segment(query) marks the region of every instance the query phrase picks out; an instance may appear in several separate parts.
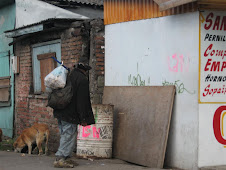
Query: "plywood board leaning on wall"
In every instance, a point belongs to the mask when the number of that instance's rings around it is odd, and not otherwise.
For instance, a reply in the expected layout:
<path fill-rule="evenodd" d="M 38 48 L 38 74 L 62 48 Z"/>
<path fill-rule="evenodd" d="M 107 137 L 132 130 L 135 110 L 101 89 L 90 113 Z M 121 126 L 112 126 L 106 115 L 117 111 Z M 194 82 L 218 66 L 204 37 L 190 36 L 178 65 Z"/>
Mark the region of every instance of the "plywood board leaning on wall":
<path fill-rule="evenodd" d="M 104 86 L 103 104 L 110 104 L 114 105 L 114 115 L 113 148 L 113 156 L 120 159 L 134 163 L 154 168 L 163 168 L 164 161 L 167 142 L 170 123 L 175 93 L 175 86 L 154 86 L 138 87 L 130 86 L 132 87 L 120 86 Z"/>

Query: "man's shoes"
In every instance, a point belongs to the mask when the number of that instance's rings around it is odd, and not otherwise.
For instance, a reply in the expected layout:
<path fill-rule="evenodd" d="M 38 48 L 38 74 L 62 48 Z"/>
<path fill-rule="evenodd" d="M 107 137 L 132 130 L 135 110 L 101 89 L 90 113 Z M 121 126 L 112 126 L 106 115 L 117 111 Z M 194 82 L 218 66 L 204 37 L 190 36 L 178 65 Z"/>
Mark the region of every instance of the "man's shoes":
<path fill-rule="evenodd" d="M 56 159 L 53 164 L 55 168 L 72 168 L 75 166 L 73 164 L 67 161 L 63 158 L 62 158 L 58 160 Z"/>
<path fill-rule="evenodd" d="M 66 162 L 75 166 L 78 166 L 79 165 L 76 161 L 72 160 L 65 160 Z"/>

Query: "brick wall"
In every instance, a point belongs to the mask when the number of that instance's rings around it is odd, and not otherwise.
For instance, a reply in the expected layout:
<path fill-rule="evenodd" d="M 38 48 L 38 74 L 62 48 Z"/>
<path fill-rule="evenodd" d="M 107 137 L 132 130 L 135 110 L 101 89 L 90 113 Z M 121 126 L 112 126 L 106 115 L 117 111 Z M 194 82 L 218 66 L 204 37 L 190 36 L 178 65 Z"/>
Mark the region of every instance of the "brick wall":
<path fill-rule="evenodd" d="M 72 67 L 76 63 L 80 57 L 88 56 L 93 53 L 93 57 L 89 59 L 95 58 L 91 63 L 95 66 L 92 72 L 90 72 L 90 77 L 94 77 L 94 79 L 91 79 L 90 84 L 91 89 L 96 89 L 92 91 L 92 94 L 97 92 L 100 98 L 103 91 L 104 64 L 104 37 L 103 39 L 104 31 L 102 30 L 99 32 L 95 31 L 96 27 L 95 22 L 99 24 L 104 22 L 100 21 L 85 22 L 79 21 L 72 24 L 71 28 L 61 31 L 57 31 L 45 33 L 40 33 L 25 39 L 19 42 L 15 46 L 15 53 L 20 59 L 20 73 L 15 76 L 15 131 L 16 137 L 26 128 L 31 126 L 34 122 L 45 123 L 49 125 L 50 131 L 49 149 L 56 152 L 59 142 L 59 136 L 56 119 L 53 116 L 53 109 L 46 107 L 47 101 L 47 97 L 44 95 L 34 95 L 33 84 L 32 52 L 32 47 L 30 46 L 37 43 L 44 42 L 59 39 L 61 39 L 61 57 L 64 62 L 65 66 Z M 94 31 L 92 34 L 92 42 L 94 46 L 91 51 L 90 27 L 90 23 L 92 25 L 91 32 Z M 95 95 L 91 95 L 93 102 L 95 97 Z M 98 87 L 100 89 L 98 92 Z"/>
<path fill-rule="evenodd" d="M 102 99 L 104 86 L 104 60 L 105 52 L 104 54 L 105 49 L 105 45 L 104 30 L 103 20 L 95 20 L 91 22 L 90 41 L 90 65 L 91 65 L 93 69 L 91 71 L 90 77 L 91 89 L 90 89 L 92 101 L 93 104 L 100 104 L 102 103 Z"/>

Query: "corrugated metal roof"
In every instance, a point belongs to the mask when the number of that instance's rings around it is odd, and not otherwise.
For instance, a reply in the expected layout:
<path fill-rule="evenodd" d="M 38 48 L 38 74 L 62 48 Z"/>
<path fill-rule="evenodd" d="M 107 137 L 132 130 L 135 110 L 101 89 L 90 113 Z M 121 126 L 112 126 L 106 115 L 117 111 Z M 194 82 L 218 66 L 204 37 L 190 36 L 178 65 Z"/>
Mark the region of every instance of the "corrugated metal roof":
<path fill-rule="evenodd" d="M 53 3 L 54 2 L 66 2 L 71 3 L 69 2 L 83 4 L 92 5 L 103 6 L 104 0 L 43 0 L 45 1 L 49 2 L 48 1 Z"/>
<path fill-rule="evenodd" d="M 65 22 L 63 21 L 67 22 L 82 21 L 83 21 L 83 19 L 79 19 L 67 18 L 50 18 L 39 22 L 28 25 L 14 29 L 5 31 L 5 33 L 11 32 L 14 31 L 19 30 L 33 26 L 41 24 L 46 24 L 59 21 L 60 22 Z"/>

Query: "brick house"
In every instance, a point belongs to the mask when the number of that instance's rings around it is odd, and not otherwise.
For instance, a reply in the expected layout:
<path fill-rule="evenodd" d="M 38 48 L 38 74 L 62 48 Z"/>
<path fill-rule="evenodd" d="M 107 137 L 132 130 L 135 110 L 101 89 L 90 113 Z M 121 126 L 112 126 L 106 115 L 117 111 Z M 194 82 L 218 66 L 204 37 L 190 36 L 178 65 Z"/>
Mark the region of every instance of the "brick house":
<path fill-rule="evenodd" d="M 11 43 L 13 39 L 5 37 L 5 31 L 15 29 L 36 23 L 51 18 L 60 18 L 87 19 L 87 17 L 68 10 L 66 10 L 39 0 L 31 0 L 33 1 L 27 0 L 0 0 L 0 37 L 1 35 L 0 44 L 0 92 L 0 127 L 3 131 L 3 135 L 12 138 L 14 135 L 14 94 L 14 84 L 15 80 L 14 78 L 14 74 L 18 70 L 13 68 L 13 62 L 16 58 L 14 52 L 14 47 Z M 93 7 L 90 4 L 89 9 Z M 95 9 L 93 12 L 96 13 Z"/>
<path fill-rule="evenodd" d="M 64 19 L 49 19 L 44 21 L 16 29 L 12 30 L 6 32 L 6 36 L 14 38 L 13 44 L 15 45 L 15 54 L 19 59 L 17 64 L 19 65 L 19 73 L 15 75 L 15 133 L 17 137 L 25 128 L 32 126 L 31 125 L 35 122 L 45 123 L 49 125 L 51 134 L 50 136 L 49 147 L 51 151 L 55 151 L 57 149 L 59 136 L 58 132 L 57 123 L 53 116 L 53 109 L 46 107 L 47 101 L 47 96 L 45 93 L 44 81 L 43 80 L 46 75 L 58 65 L 49 57 L 54 56 L 59 60 L 63 61 L 65 66 L 71 67 L 76 64 L 79 58 L 87 56 L 90 56 L 89 62 L 93 69 L 89 72 L 91 98 L 93 104 L 97 104 L 101 103 L 104 84 L 104 29 L 103 20 L 86 20 Z"/>

